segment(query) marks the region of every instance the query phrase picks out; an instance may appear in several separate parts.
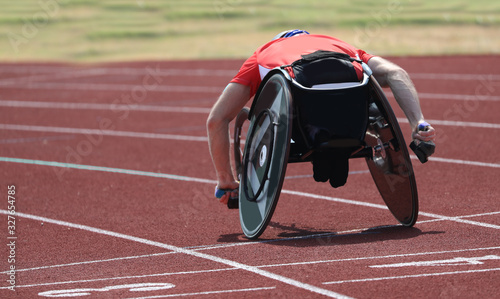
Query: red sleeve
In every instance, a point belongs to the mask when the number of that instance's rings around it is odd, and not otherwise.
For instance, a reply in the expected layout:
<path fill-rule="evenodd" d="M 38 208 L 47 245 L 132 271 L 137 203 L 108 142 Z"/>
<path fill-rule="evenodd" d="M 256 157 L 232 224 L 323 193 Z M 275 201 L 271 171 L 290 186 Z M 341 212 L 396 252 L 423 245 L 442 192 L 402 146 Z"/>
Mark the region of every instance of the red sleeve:
<path fill-rule="evenodd" d="M 357 50 L 359 57 L 363 62 L 368 63 L 368 59 L 369 60 L 373 57 L 375 57 L 376 56 L 371 54 L 364 52 L 366 51 L 361 50 Z"/>
<path fill-rule="evenodd" d="M 247 59 L 240 69 L 236 76 L 229 83 L 238 83 L 247 86 L 251 87 L 251 96 L 255 95 L 259 86 L 261 81 L 260 74 L 257 61 L 257 56 L 255 52 L 251 57 Z"/>

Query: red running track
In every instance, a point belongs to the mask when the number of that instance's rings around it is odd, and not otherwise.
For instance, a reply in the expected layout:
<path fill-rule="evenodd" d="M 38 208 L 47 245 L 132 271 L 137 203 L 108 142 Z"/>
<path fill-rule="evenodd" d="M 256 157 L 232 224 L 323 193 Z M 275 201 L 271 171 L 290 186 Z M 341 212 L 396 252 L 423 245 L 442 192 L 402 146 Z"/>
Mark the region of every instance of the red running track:
<path fill-rule="evenodd" d="M 179 296 L 221 298 L 245 297 L 432 298 L 493 298 L 498 295 L 500 276 L 500 212 L 498 179 L 500 174 L 499 134 L 500 88 L 500 56 L 461 56 L 457 57 L 406 57 L 392 59 L 410 72 L 419 92 L 425 116 L 438 130 L 437 152 L 428 164 L 414 163 L 420 199 L 420 216 L 414 228 L 402 228 L 386 209 L 362 160 L 352 160 L 348 185 L 334 190 L 327 184 L 315 183 L 311 176 L 311 166 L 305 163 L 289 165 L 282 195 L 270 225 L 258 241 L 249 241 L 242 236 L 237 211 L 228 210 L 213 199 L 214 175 L 206 141 L 205 122 L 209 109 L 242 61 L 143 62 L 122 64 L 80 65 L 52 64 L 0 64 L 0 147 L 1 237 L 4 244 L 0 253 L 0 298 L 20 298 L 85 296 L 93 298 L 163 298 Z M 406 138 L 410 137 L 410 130 L 400 110 L 395 108 Z"/>

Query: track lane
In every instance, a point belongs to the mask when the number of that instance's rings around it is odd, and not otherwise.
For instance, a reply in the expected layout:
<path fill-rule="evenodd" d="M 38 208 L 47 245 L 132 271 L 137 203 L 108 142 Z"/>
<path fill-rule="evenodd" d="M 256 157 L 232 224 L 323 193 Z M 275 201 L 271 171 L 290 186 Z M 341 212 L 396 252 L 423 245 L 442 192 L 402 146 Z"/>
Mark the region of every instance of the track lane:
<path fill-rule="evenodd" d="M 403 258 L 392 257 L 390 263 L 406 263 L 453 259 L 458 256 L 474 259 L 487 255 L 498 255 L 498 248 L 485 252 L 453 252 L 453 250 L 473 249 L 468 242 L 478 245 L 496 245 L 498 230 L 443 218 L 434 219 L 432 213 L 498 225 L 498 211 L 496 183 L 489 179 L 496 176 L 498 170 L 477 166 L 440 162 L 421 165 L 414 162 L 419 188 L 422 215 L 415 229 L 402 231 L 399 227 L 378 227 L 395 223 L 388 211 L 288 194 L 284 194 L 270 226 L 262 237 L 273 242 L 252 244 L 256 249 L 248 250 L 241 246 L 214 249 L 213 255 L 248 263 L 256 267 L 272 264 L 319 261 L 329 256 L 334 257 L 376 256 L 383 250 L 407 256 Z M 117 228 L 152 239 L 172 240 L 181 246 L 246 244 L 239 230 L 237 214 L 213 204 L 211 183 L 194 191 L 191 184 L 181 183 L 171 184 L 160 178 L 129 178 L 114 174 L 103 175 L 75 170 L 64 174 L 64 181 L 58 183 L 55 190 L 49 179 L 57 178 L 53 170 L 20 165 L 2 169 L 2 179 L 14 179 L 22 188 L 22 194 L 29 199 L 22 208 L 77 220 L 95 223 L 97 227 Z M 325 266 L 286 266 L 276 271 L 284 276 L 299 277 L 305 282 L 360 298 L 368 297 L 364 290 L 371 289 L 383 295 L 389 285 L 392 290 L 403 284 L 412 293 L 450 296 L 458 293 L 484 297 L 495 292 L 492 288 L 498 277 L 498 271 L 462 273 L 453 266 L 441 271 L 458 273 L 433 277 L 418 277 L 375 281 L 353 282 L 323 286 L 324 282 L 383 277 L 368 268 L 372 263 L 344 263 L 319 263 Z M 121 137 L 106 136 L 101 144 L 80 162 L 86 164 L 208 178 L 213 176 L 206 146 L 193 148 L 179 152 L 172 149 L 183 148 L 183 142 L 147 140 L 124 142 Z M 48 132 L 2 131 L 2 139 L 18 140 L 0 147 L 1 156 L 48 159 L 66 161 L 66 146 L 75 147 L 81 140 L 82 134 L 54 135 Z M 287 189 L 333 197 L 355 199 L 382 205 L 375 187 L 365 184 L 371 179 L 366 172 L 349 176 L 348 186 L 335 190 L 324 184 L 311 184 L 312 178 L 297 178 L 284 183 Z M 129 91 L 102 92 L 93 96 L 93 91 L 60 91 L 51 95 L 37 90 L 8 90 L 0 100 L 37 100 L 73 102 L 77 93 L 79 101 L 105 104 Z M 194 107 L 209 107 L 218 94 L 194 94 L 182 97 L 179 93 L 150 92 L 144 103 L 179 104 L 184 100 Z M 215 291 L 219 279 L 234 279 L 235 286 L 241 284 L 233 275 L 219 276 L 214 273 L 210 275 L 190 276 L 175 281 L 181 293 Z M 439 72 L 471 74 L 465 67 L 476 65 L 475 72 L 488 75 L 490 69 L 483 63 L 494 61 L 489 57 L 458 64 L 444 57 Z M 464 101 L 423 98 L 422 103 L 436 119 L 442 119 L 443 110 Z M 455 151 L 449 141 L 443 141 L 439 158 L 465 158 L 479 150 L 490 151 L 488 147 L 471 147 L 466 151 Z M 266 295 L 277 297 L 289 295 L 291 289 L 264 281 L 260 286 L 277 288 L 240 292 L 244 296 Z M 478 122 L 497 122 L 491 113 L 494 101 L 489 101 L 461 121 Z M 128 130 L 150 132 L 159 119 L 154 117 L 148 122 L 150 113 L 134 112 L 131 119 L 145 130 Z M 56 112 L 71 115 L 61 122 L 62 127 L 79 127 L 77 120 L 92 122 L 92 113 L 80 114 L 59 110 Z M 480 128 L 445 127 L 453 137 L 474 138 L 486 129 Z M 429 245 L 430 249 L 451 251 L 431 258 L 412 258 L 412 253 L 425 252 Z M 483 288 L 453 288 L 457 285 L 467 285 L 472 276 L 491 283 Z M 289 175 L 303 175 L 309 173 L 309 164 L 289 168 Z M 200 223 L 210 232 L 209 224 L 215 228 L 213 232 L 194 240 L 193 236 Z M 166 237 L 151 227 L 177 227 L 183 229 Z M 113 273 L 115 268 L 130 269 L 134 263 L 118 262 L 100 274 Z M 217 62 L 191 63 L 191 68 L 220 67 Z M 432 93 L 432 86 L 426 89 L 428 79 L 418 80 L 419 92 Z M 118 285 L 123 282 L 81 283 L 80 287 Z M 412 66 L 405 60 L 400 60 L 413 71 L 432 72 L 432 66 L 423 70 L 422 65 Z M 351 171 L 362 171 L 366 169 L 361 161 L 352 162 Z M 324 234 L 320 237 L 286 240 L 291 237 L 299 237 L 312 233 Z M 169 148 L 165 161 L 157 162 L 162 148 Z M 417 271 L 391 271 L 391 276 L 397 277 Z M 30 116 L 21 109 L 7 108 L 13 114 Z M 138 214 L 142 214 L 144 228 L 136 227 Z M 420 288 L 426 285 L 434 286 L 437 280 L 443 285 L 439 288 Z M 140 75 L 136 81 L 124 78 L 128 85 L 140 83 Z M 234 297 L 234 293 L 219 293 L 220 297 Z M 146 282 L 150 280 L 134 278 L 128 282 Z M 198 159 L 198 168 L 189 166 L 194 159 Z M 239 67 L 239 62 L 232 61 L 230 69 Z M 171 130 L 170 123 L 164 122 L 163 129 Z M 478 268 L 486 270 L 492 265 L 486 263 Z M 140 70 L 145 64 L 129 64 Z M 82 212 L 70 213 L 77 205 Z M 415 285 L 408 285 L 408 279 L 419 282 Z M 417 274 L 432 273 L 426 268 Z M 186 128 L 194 127 L 186 119 Z M 305 296 L 314 296 L 309 292 L 300 292 Z M 304 215 L 297 213 L 297 207 L 304 211 Z M 137 202 L 123 200 L 136 197 Z M 456 92 L 442 89 L 443 94 Z M 269 267 L 273 273 L 280 267 Z M 416 58 L 421 63 L 431 60 Z M 460 136 L 459 129 L 469 134 Z M 198 283 L 190 289 L 193 279 Z M 42 183 L 39 178 L 46 178 L 47 183 Z M 176 290 L 172 289 L 167 292 L 174 295 Z M 31 125 L 40 125 L 37 119 Z M 121 145 L 113 150 L 112 144 Z M 86 77 L 88 82 L 93 82 L 91 77 Z M 490 161 L 497 164 L 495 156 Z M 225 81 L 224 75 L 217 80 Z M 165 282 L 163 278 L 154 281 Z"/>

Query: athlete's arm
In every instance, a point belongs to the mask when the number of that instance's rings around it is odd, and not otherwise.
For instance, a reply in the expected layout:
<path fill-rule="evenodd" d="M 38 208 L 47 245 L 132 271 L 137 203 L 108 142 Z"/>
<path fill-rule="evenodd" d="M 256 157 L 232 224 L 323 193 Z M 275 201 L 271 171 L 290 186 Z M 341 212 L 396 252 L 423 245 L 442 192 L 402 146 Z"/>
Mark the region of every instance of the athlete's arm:
<path fill-rule="evenodd" d="M 434 140 L 435 136 L 435 128 L 429 127 L 427 131 L 418 131 L 418 124 L 425 122 L 421 109 L 417 92 L 407 72 L 397 65 L 387 60 L 380 57 L 372 57 L 368 62 L 368 66 L 371 68 L 376 79 L 382 87 L 390 87 L 396 100 L 408 119 L 413 132 L 412 138 L 427 141 Z"/>
<path fill-rule="evenodd" d="M 240 111 L 250 99 L 250 87 L 237 83 L 230 83 L 223 92 L 213 107 L 207 120 L 207 127 L 210 153 L 215 167 L 219 189 L 235 189 L 239 187 L 234 177 L 230 161 L 230 150 L 229 124 L 237 115 Z M 228 197 L 223 197 L 220 202 L 227 203 Z"/>

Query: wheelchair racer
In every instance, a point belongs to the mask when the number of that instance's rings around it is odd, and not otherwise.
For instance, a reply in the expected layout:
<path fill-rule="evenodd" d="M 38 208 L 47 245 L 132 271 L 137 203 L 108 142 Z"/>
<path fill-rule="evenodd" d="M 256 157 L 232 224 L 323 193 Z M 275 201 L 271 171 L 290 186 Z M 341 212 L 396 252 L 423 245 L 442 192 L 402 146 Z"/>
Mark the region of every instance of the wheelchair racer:
<path fill-rule="evenodd" d="M 271 41 L 258 48 L 252 56 L 246 60 L 237 74 L 229 83 L 212 108 L 207 121 L 207 127 L 210 153 L 216 170 L 217 182 L 215 195 L 221 203 L 226 204 L 230 198 L 237 198 L 239 184 L 235 179 L 231 168 L 229 124 L 239 112 L 255 94 L 263 78 L 270 70 L 283 65 L 288 65 L 301 58 L 301 55 L 309 54 L 319 50 L 340 52 L 363 61 L 370 67 L 375 78 L 382 87 L 390 87 L 398 104 L 405 114 L 412 129 L 412 140 L 435 141 L 435 129 L 424 120 L 416 90 L 407 72 L 395 64 L 383 58 L 369 54 L 364 51 L 333 37 L 322 35 L 313 35 L 303 30 L 294 29 L 282 32 Z M 326 181 L 319 172 L 313 161 L 314 177 L 316 181 Z M 357 75 L 362 77 L 362 68 L 358 63 L 355 67 Z"/>

